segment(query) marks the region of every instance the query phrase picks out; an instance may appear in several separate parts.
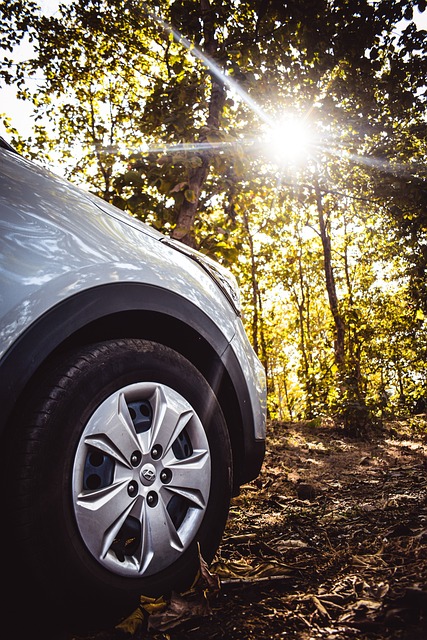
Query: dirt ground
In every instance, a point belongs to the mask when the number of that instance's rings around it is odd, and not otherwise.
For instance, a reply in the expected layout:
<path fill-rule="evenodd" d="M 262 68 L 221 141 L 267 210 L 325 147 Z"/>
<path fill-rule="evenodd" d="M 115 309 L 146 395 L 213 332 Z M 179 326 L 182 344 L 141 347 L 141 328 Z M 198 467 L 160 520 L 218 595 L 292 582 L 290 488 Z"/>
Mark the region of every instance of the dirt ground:
<path fill-rule="evenodd" d="M 262 638 L 349 640 L 427 640 L 427 442 L 425 426 L 415 432 L 403 424 L 395 425 L 363 442 L 346 437 L 331 425 L 270 423 L 267 452 L 260 478 L 242 488 L 241 495 L 234 499 L 224 539 L 215 561 L 208 570 L 202 565 L 202 577 L 189 593 L 177 595 L 169 602 L 143 600 L 135 614 L 114 629 L 96 636 L 96 640 L 127 638 L 157 640 L 208 640 L 219 638 L 230 640 L 258 640 Z"/>

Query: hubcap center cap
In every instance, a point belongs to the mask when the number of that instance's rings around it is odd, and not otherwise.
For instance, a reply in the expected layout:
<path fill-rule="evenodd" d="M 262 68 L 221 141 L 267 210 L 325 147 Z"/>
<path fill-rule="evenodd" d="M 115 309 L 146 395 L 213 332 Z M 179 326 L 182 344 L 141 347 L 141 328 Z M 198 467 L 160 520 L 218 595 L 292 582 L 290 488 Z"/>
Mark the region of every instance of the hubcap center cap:
<path fill-rule="evenodd" d="M 141 481 L 144 485 L 148 486 L 152 484 L 155 481 L 156 477 L 156 470 L 154 466 L 150 463 L 146 463 L 142 468 L 140 473 Z"/>

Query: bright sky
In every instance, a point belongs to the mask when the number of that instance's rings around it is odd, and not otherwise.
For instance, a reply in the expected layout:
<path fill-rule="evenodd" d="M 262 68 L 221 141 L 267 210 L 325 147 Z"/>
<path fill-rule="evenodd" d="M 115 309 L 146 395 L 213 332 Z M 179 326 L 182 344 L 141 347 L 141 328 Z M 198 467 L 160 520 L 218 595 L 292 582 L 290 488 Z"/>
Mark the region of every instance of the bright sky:
<path fill-rule="evenodd" d="M 32 123 L 31 115 L 33 111 L 31 104 L 25 101 L 16 99 L 16 91 L 14 87 L 8 86 L 4 86 L 0 84 L 0 114 L 4 114 L 10 118 L 12 125 L 19 131 L 21 135 L 25 136 L 30 134 Z M 52 15 L 57 11 L 59 3 L 65 4 L 69 4 L 72 0 L 37 0 L 44 14 L 48 16 Z M 20 46 L 15 48 L 14 55 L 16 61 L 24 60 L 29 58 L 32 52 L 32 48 L 29 43 L 24 41 Z M 0 121 L 0 135 L 7 139 L 7 135 L 3 125 Z"/>
<path fill-rule="evenodd" d="M 24 137 L 30 134 L 32 123 L 31 115 L 33 110 L 31 104 L 16 98 L 15 90 L 13 87 L 0 85 L 0 114 L 4 114 L 10 118 L 11 123 Z M 59 4 L 59 0 L 39 0 L 39 4 L 46 15 L 53 15 L 57 10 Z M 31 46 L 27 43 L 22 43 L 15 51 L 16 60 L 25 59 L 31 55 Z M 414 17 L 419 28 L 427 29 L 427 10 L 422 14 L 416 11 Z M 5 128 L 0 121 L 0 134 L 7 139 Z M 68 4 L 72 0 L 60 0 L 64 4 Z M 31 81 L 36 83 L 36 80 Z"/>

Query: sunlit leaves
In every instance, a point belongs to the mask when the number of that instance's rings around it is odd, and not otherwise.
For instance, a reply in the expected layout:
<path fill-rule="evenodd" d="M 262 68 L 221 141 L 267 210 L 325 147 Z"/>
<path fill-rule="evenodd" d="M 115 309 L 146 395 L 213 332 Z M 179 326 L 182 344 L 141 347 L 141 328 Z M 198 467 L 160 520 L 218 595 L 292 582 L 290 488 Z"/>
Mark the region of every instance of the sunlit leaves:
<path fill-rule="evenodd" d="M 350 391 L 342 382 L 356 376 L 357 388 L 375 411 L 381 406 L 381 384 L 392 397 L 419 394 L 425 385 L 416 344 L 424 344 L 422 313 L 427 313 L 426 122 L 426 32 L 417 29 L 411 17 L 425 8 L 425 0 L 333 2 L 321 0 L 279 2 L 164 0 L 143 3 L 123 0 L 75 0 L 48 19 L 31 4 L 17 1 L 1 5 L 0 47 L 7 53 L 27 32 L 34 40 L 35 58 L 15 66 L 6 59 L 0 69 L 4 79 L 18 82 L 21 97 L 34 105 L 36 125 L 32 138 L 19 147 L 40 159 L 49 153 L 74 180 L 166 233 L 176 234 L 233 268 L 242 286 L 247 330 L 269 374 L 271 416 L 292 417 L 318 415 L 348 399 Z M 285 111 L 311 120 L 319 138 L 298 168 L 280 166 L 258 142 L 265 120 L 277 121 Z M 319 203 L 331 247 L 330 266 L 335 279 L 338 313 L 345 326 L 344 369 L 336 365 L 334 320 L 325 290 L 325 247 L 320 238 Z M 195 47 L 210 55 L 215 64 L 246 93 L 233 92 L 194 54 Z M 173 37 L 169 27 L 175 27 L 187 40 L 187 50 L 180 36 Z M 28 76 L 39 78 L 37 89 L 24 83 Z M 392 331 L 400 337 L 400 341 L 387 339 Z M 182 211 L 189 224 L 182 228 Z"/>

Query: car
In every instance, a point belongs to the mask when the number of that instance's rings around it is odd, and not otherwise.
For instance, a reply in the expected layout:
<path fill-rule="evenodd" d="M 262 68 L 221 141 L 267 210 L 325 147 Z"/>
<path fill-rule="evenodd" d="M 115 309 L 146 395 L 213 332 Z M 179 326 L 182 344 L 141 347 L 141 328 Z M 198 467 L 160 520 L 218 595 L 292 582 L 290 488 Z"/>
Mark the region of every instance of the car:
<path fill-rule="evenodd" d="M 259 474 L 265 452 L 266 398 L 266 373 L 248 341 L 242 322 L 238 286 L 232 274 L 216 262 L 19 155 L 4 139 L 0 139 L 0 404 L 0 431 L 2 456 L 4 583 L 13 584 L 11 600 L 31 602 L 42 616 L 56 611 L 80 630 L 127 616 L 138 604 L 141 595 L 156 597 L 190 587 L 202 561 L 211 562 L 223 536 L 231 497 Z"/>

